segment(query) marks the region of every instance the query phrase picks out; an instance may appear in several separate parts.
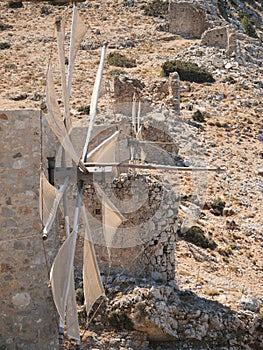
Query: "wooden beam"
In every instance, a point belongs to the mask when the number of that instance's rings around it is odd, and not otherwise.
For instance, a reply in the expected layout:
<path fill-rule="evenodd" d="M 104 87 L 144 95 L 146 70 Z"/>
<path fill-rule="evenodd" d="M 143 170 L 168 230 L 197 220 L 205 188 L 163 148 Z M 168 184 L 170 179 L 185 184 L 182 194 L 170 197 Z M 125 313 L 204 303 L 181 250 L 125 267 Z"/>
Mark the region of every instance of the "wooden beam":
<path fill-rule="evenodd" d="M 84 163 L 88 172 L 93 172 L 99 170 L 96 168 L 101 168 L 101 172 L 103 172 L 103 168 L 110 167 L 128 168 L 143 169 L 161 170 L 174 171 L 182 171 L 186 172 L 197 171 L 221 172 L 223 172 L 227 170 L 223 168 L 207 167 L 185 167 L 171 166 L 160 164 L 146 164 L 114 163 Z"/>

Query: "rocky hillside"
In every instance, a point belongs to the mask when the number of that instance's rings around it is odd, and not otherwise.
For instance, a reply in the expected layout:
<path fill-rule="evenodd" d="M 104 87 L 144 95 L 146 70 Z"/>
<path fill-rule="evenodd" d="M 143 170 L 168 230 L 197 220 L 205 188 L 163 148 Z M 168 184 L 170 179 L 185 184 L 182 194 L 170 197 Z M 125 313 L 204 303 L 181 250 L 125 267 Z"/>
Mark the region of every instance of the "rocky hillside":
<path fill-rule="evenodd" d="M 181 33 L 184 25 L 171 32 L 173 17 L 167 1 L 157 0 L 91 0 L 79 4 L 80 14 L 89 28 L 78 53 L 71 99 L 73 120 L 76 125 L 86 124 L 89 102 L 102 44 L 108 41 L 109 47 L 99 111 L 102 121 L 114 121 L 113 105 L 114 99 L 114 77 L 121 74 L 140 81 L 143 87 L 141 91 L 145 104 L 150 105 L 153 111 L 169 121 L 169 131 L 177 143 L 185 165 L 202 164 L 226 168 L 223 173 L 209 173 L 204 179 L 180 174 L 181 201 L 175 254 L 176 262 L 176 280 L 169 285 L 161 286 L 154 282 L 124 280 L 117 286 L 109 283 L 106 291 L 110 292 L 108 305 L 102 304 L 96 314 L 86 323 L 85 313 L 80 310 L 84 335 L 81 349 L 263 349 L 262 283 L 263 273 L 263 230 L 262 198 L 263 192 L 263 108 L 262 104 L 263 90 L 263 0 L 254 1 L 226 0 L 197 1 L 192 4 L 202 15 L 204 31 L 198 38 Z M 0 92 L 1 109 L 38 108 L 45 95 L 46 70 L 50 58 L 56 64 L 56 44 L 54 22 L 57 15 L 67 14 L 67 46 L 69 37 L 71 5 L 56 6 L 46 2 L 38 3 L 23 2 L 21 6 L 0 2 L 0 53 L 1 57 Z M 213 77 L 213 81 L 199 83 L 191 76 L 181 81 L 180 117 L 174 115 L 173 107 L 166 88 L 167 78 L 162 65 L 175 60 L 192 63 L 203 69 Z M 178 177 L 170 174 L 170 183 L 178 191 Z M 124 63 L 116 60 L 116 52 L 123 55 Z M 59 90 L 59 75 L 57 71 L 56 82 Z"/>

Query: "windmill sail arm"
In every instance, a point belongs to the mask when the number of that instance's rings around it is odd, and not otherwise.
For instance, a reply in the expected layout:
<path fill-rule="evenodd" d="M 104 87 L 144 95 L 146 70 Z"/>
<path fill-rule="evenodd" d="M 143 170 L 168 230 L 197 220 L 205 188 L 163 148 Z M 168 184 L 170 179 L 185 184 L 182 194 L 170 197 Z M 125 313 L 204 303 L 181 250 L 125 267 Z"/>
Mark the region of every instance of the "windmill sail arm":
<path fill-rule="evenodd" d="M 68 76 L 67 89 L 67 95 L 68 99 L 69 99 L 72 83 L 73 74 L 74 62 L 74 56 L 75 40 L 74 40 L 76 29 L 76 23 L 77 19 L 78 9 L 76 5 L 74 5 L 73 8 L 72 21 L 71 32 L 70 45 L 69 64 Z"/>
<path fill-rule="evenodd" d="M 74 272 L 72 268 L 69 284 L 70 284 L 67 302 L 66 313 L 67 334 L 68 337 L 72 339 L 76 340 L 77 344 L 80 344 L 80 335 L 78 319 L 78 315 L 76 303 L 75 287 L 74 278 Z"/>
<path fill-rule="evenodd" d="M 80 163 L 79 162 L 79 157 L 76 153 L 62 119 L 60 109 L 57 101 L 55 88 L 53 78 L 52 65 L 51 67 L 51 63 L 48 68 L 47 78 L 46 95 L 46 101 L 48 112 L 46 116 L 46 119 L 50 127 L 53 132 L 57 137 L 59 141 L 65 150 L 65 151 L 76 164 Z"/>
<path fill-rule="evenodd" d="M 53 263 L 50 274 L 50 278 L 54 302 L 63 324 L 64 326 L 66 307 L 69 302 L 68 298 L 72 297 L 71 296 L 72 286 L 72 281 L 73 265 L 75 252 L 76 242 L 78 231 L 78 224 L 79 218 L 80 208 L 82 197 L 82 181 L 80 183 L 78 191 L 77 202 L 75 210 L 74 222 L 73 229 L 71 233 L 67 238 L 59 250 L 57 255 Z"/>
<path fill-rule="evenodd" d="M 104 44 L 102 50 L 100 62 L 98 70 L 96 77 L 90 105 L 90 121 L 86 139 L 83 151 L 82 159 L 84 163 L 86 160 L 87 155 L 90 142 L 91 138 L 92 131 L 94 126 L 96 117 L 98 100 L 100 91 L 101 84 L 104 65 L 105 58 L 106 56 L 107 44 Z"/>
<path fill-rule="evenodd" d="M 180 171 L 208 171 L 219 172 L 223 172 L 227 169 L 223 168 L 217 167 L 186 167 L 172 166 L 161 164 L 150 164 L 152 163 L 145 164 L 141 164 L 119 163 L 105 163 L 93 162 L 95 163 L 89 162 L 84 162 L 85 166 L 88 172 L 89 171 L 89 167 L 102 167 L 100 168 L 107 167 L 114 167 L 127 168 L 148 169 L 157 170 Z"/>
<path fill-rule="evenodd" d="M 69 130 L 71 126 L 69 122 L 69 100 L 67 97 L 67 89 L 66 78 L 65 61 L 64 40 L 65 35 L 64 32 L 64 26 L 61 19 L 60 18 L 56 20 L 57 38 L 58 53 L 60 65 L 61 78 L 62 92 L 65 111 L 64 112 L 64 123 L 67 130 Z"/>

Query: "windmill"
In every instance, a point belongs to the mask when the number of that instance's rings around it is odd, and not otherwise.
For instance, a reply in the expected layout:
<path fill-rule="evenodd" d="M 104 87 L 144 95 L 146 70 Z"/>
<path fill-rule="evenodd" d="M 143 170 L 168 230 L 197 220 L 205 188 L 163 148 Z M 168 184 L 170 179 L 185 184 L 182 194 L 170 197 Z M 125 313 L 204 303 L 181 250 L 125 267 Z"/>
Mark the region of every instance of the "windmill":
<path fill-rule="evenodd" d="M 72 144 L 69 134 L 71 126 L 69 101 L 72 83 L 72 77 L 75 58 L 80 43 L 86 31 L 85 25 L 78 13 L 77 3 L 74 3 L 73 10 L 68 71 L 66 75 L 64 47 L 64 39 L 65 35 L 63 19 L 56 19 L 57 41 L 61 75 L 61 81 L 64 109 L 63 116 L 58 105 L 53 77 L 53 70 L 50 62 L 47 74 L 46 103 L 47 109 L 46 120 L 63 148 L 61 158 L 61 167 L 65 169 L 68 161 L 72 162 L 83 173 L 88 173 L 84 163 L 89 159 L 96 159 L 96 155 L 104 151 L 116 141 L 119 132 L 116 132 L 90 153 L 88 152 L 93 128 L 95 122 L 97 105 L 107 45 L 103 45 L 100 63 L 93 91 L 90 108 L 90 122 L 86 140 L 81 157 L 78 156 Z M 75 297 L 73 269 L 73 263 L 82 201 L 83 185 L 83 180 L 78 181 L 77 197 L 73 223 L 70 223 L 67 199 L 67 189 L 71 176 L 66 176 L 62 186 L 58 189 L 51 185 L 41 170 L 40 183 L 40 213 L 43 224 L 43 239 L 47 239 L 53 224 L 60 203 L 63 199 L 63 206 L 66 236 L 66 240 L 60 248 L 51 268 L 50 277 L 53 296 L 60 320 L 59 331 L 60 337 L 63 337 L 65 322 L 67 326 L 67 333 L 69 337 L 75 339 L 78 345 L 80 342 L 80 338 Z M 91 307 L 95 300 L 104 293 L 93 248 L 89 240 L 86 240 L 84 246 L 84 284 L 84 290 L 87 309 Z M 107 201 L 109 211 L 111 204 Z M 88 278 L 89 283 L 85 283 Z"/>
<path fill-rule="evenodd" d="M 120 130 L 116 131 L 91 151 L 89 149 L 94 128 L 103 69 L 106 54 L 107 44 L 103 45 L 99 66 L 94 85 L 90 106 L 90 120 L 86 138 L 81 155 L 77 153 L 72 143 L 70 135 L 71 126 L 70 113 L 70 97 L 74 64 L 75 59 L 79 45 L 85 34 L 85 26 L 78 13 L 77 3 L 74 3 L 73 10 L 68 71 L 66 75 L 64 47 L 64 25 L 63 20 L 56 20 L 58 51 L 60 66 L 62 91 L 64 110 L 62 114 L 57 100 L 53 76 L 53 67 L 49 64 L 47 75 L 46 104 L 47 108 L 46 119 L 50 127 L 63 148 L 61 155 L 61 167 L 64 171 L 65 176 L 62 184 L 59 189 L 50 184 L 42 170 L 40 178 L 40 213 L 43 224 L 43 239 L 47 239 L 55 219 L 60 203 L 63 202 L 63 209 L 66 235 L 66 239 L 60 248 L 54 260 L 50 274 L 50 278 L 53 297 L 59 316 L 59 334 L 62 339 L 66 323 L 68 337 L 76 340 L 77 344 L 80 344 L 80 336 L 75 297 L 74 280 L 74 257 L 81 211 L 83 211 L 85 226 L 83 273 L 85 304 L 88 312 L 99 297 L 105 294 L 89 230 L 89 221 L 85 211 L 82 207 L 82 200 L 85 177 L 96 171 L 104 172 L 106 167 L 115 168 L 120 167 L 130 169 L 148 169 L 172 171 L 176 170 L 189 171 L 197 170 L 212 171 L 219 170 L 214 168 L 198 168 L 170 166 L 163 164 L 143 164 L 145 156 L 141 147 L 141 163 L 134 162 L 134 149 L 131 145 L 131 162 L 118 164 L 111 155 L 111 149 L 117 141 L 120 135 Z M 106 246 L 111 247 L 116 229 L 125 218 L 105 194 L 101 188 L 97 186 L 97 192 L 103 204 L 103 222 Z M 70 175 L 66 170 L 68 162 L 78 173 L 76 202 L 74 212 L 74 218 L 71 223 L 67 195 L 67 189 L 71 180 Z M 136 101 L 132 103 L 132 124 L 136 142 L 141 146 L 143 142 L 141 132 L 141 109 L 140 100 L 136 111 Z M 106 153 L 107 157 L 101 156 Z"/>

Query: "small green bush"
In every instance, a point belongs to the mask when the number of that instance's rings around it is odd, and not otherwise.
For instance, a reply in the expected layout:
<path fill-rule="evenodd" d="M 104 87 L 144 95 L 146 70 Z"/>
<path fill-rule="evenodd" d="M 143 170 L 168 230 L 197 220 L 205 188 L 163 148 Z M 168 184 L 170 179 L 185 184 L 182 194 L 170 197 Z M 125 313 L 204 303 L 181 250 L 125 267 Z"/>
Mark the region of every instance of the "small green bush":
<path fill-rule="evenodd" d="M 1 42 L 0 45 L 0 50 L 3 50 L 8 49 L 12 46 L 8 43 L 6 42 Z"/>
<path fill-rule="evenodd" d="M 11 8 L 16 8 L 14 9 L 18 8 L 22 8 L 23 6 L 23 5 L 22 1 L 11 1 L 10 3 L 9 1 L 8 7 Z"/>
<path fill-rule="evenodd" d="M 43 15 L 48 15 L 52 13 L 51 9 L 47 6 L 43 5 L 40 10 L 40 14 Z"/>
<path fill-rule="evenodd" d="M 89 105 L 87 106 L 82 106 L 77 109 L 81 116 L 82 115 L 89 115 L 90 111 L 90 107 Z"/>
<path fill-rule="evenodd" d="M 124 70 L 118 69 L 114 69 L 110 71 L 109 74 L 111 76 L 118 76 L 124 74 L 126 74 L 126 71 Z"/>
<path fill-rule="evenodd" d="M 134 312 L 134 317 L 138 320 L 140 320 L 147 316 L 146 308 L 146 304 L 143 302 L 139 302 L 135 304 L 134 308 L 135 314 Z"/>
<path fill-rule="evenodd" d="M 226 21 L 230 20 L 228 18 L 228 12 L 229 8 L 228 4 L 226 0 L 218 0 L 218 3 L 217 4 L 219 13 Z"/>
<path fill-rule="evenodd" d="M 196 110 L 193 114 L 192 119 L 197 122 L 205 122 L 205 118 L 204 113 L 203 114 L 200 110 Z"/>
<path fill-rule="evenodd" d="M 53 6 L 65 6 L 70 4 L 70 2 L 62 2 L 52 1 L 51 4 Z"/>
<path fill-rule="evenodd" d="M 230 77 L 226 77 L 223 81 L 223 83 L 235 84 L 236 82 L 236 81 L 233 77 L 229 76 Z"/>
<path fill-rule="evenodd" d="M 133 59 L 128 58 L 124 55 L 117 52 L 113 52 L 108 54 L 108 64 L 114 66 L 118 67 L 131 68 L 136 67 L 136 61 Z"/>
<path fill-rule="evenodd" d="M 164 76 L 169 76 L 170 73 L 177 71 L 181 80 L 186 81 L 200 83 L 211 83 L 215 82 L 215 81 L 211 73 L 210 73 L 205 69 L 192 62 L 177 60 L 173 60 L 175 61 L 167 61 L 162 64 L 162 71 Z"/>
<path fill-rule="evenodd" d="M 212 239 L 205 236 L 204 232 L 200 227 L 196 226 L 192 226 L 190 229 L 183 233 L 182 238 L 188 242 L 195 244 L 195 245 L 205 249 L 209 248 L 213 250 L 216 249 L 217 245 L 216 244 Z"/>
<path fill-rule="evenodd" d="M 229 257 L 231 255 L 233 255 L 233 251 L 232 251 L 231 247 L 221 247 L 217 249 L 218 253 L 222 256 Z"/>
<path fill-rule="evenodd" d="M 6 65 L 5 63 L 5 69 L 17 69 L 17 66 L 15 64 L 11 63 L 7 63 Z"/>
<path fill-rule="evenodd" d="M 213 213 L 216 215 L 223 215 L 223 211 L 225 207 L 226 204 L 225 201 L 224 201 L 219 198 L 215 199 L 212 203 L 211 206 L 213 210 Z"/>
<path fill-rule="evenodd" d="M 238 4 L 236 0 L 229 0 L 230 5 L 232 5 L 234 7 L 238 7 Z"/>
<path fill-rule="evenodd" d="M 258 38 L 258 36 L 253 25 L 251 21 L 247 15 L 244 15 L 241 20 L 241 25 L 242 25 L 244 29 L 246 34 L 251 37 L 254 38 Z"/>
<path fill-rule="evenodd" d="M 1 22 L 0 23 L 0 31 L 8 30 L 13 28 L 13 26 L 11 25 L 5 24 Z"/>
<path fill-rule="evenodd" d="M 169 4 L 168 1 L 158 0 L 153 0 L 153 1 L 146 5 L 142 6 L 142 8 L 144 11 L 144 15 L 149 16 L 158 17 L 162 17 L 162 18 L 166 16 L 168 12 L 168 8 Z"/>
<path fill-rule="evenodd" d="M 112 326 L 118 330 L 133 330 L 133 323 L 132 321 L 126 314 L 119 310 L 114 310 L 109 313 L 108 318 L 109 322 Z"/>

